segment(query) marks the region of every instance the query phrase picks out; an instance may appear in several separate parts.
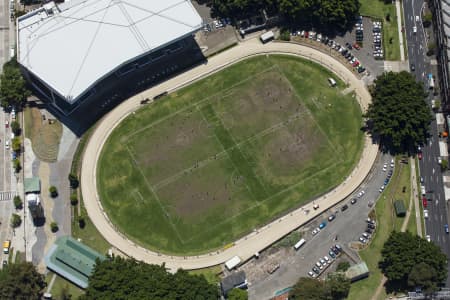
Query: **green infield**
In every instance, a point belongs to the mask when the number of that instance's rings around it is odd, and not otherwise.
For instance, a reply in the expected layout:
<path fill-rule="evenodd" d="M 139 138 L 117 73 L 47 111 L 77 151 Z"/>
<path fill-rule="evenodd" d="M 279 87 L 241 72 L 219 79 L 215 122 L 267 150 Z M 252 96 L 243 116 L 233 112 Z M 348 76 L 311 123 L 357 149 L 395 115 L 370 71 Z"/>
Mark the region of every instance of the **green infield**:
<path fill-rule="evenodd" d="M 139 110 L 122 121 L 112 133 L 105 144 L 98 164 L 97 181 L 101 202 L 109 217 L 121 232 L 140 245 L 160 252 L 184 255 L 193 255 L 225 247 L 254 228 L 262 225 L 328 191 L 343 181 L 358 161 L 363 145 L 361 110 L 352 93 L 345 93 L 346 85 L 329 71 L 314 63 L 291 56 L 274 55 L 257 57 L 243 61 L 191 85 Z M 328 77 L 333 77 L 338 83 L 337 87 L 329 87 Z"/>

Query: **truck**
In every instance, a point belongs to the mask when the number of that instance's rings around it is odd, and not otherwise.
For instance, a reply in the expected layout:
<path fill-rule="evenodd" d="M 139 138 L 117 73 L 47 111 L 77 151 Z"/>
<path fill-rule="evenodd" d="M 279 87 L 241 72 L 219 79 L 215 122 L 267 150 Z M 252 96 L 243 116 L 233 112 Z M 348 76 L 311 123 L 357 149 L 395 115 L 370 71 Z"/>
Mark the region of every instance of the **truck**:
<path fill-rule="evenodd" d="M 11 241 L 9 240 L 7 240 L 3 242 L 3 253 L 5 254 L 9 254 L 9 248 L 10 250 Z"/>
<path fill-rule="evenodd" d="M 428 74 L 428 84 L 430 91 L 432 88 L 433 90 L 435 85 L 434 83 L 434 79 L 432 74 L 430 74 L 432 73 Z"/>
<path fill-rule="evenodd" d="M 226 268 L 230 271 L 240 264 L 241 262 L 241 258 L 239 256 L 235 256 L 233 257 L 225 263 Z"/>

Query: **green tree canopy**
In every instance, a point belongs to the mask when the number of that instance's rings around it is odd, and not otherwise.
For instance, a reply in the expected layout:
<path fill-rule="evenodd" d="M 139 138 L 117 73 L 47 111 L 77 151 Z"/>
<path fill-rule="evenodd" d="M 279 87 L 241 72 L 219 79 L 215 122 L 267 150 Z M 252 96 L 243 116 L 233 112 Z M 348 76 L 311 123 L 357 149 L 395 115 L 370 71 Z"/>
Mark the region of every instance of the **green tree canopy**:
<path fill-rule="evenodd" d="M 218 295 L 218 288 L 208 283 L 203 275 L 190 275 L 187 271 L 179 270 L 174 274 L 169 273 L 164 266 L 150 265 L 130 259 L 126 259 L 119 257 L 115 257 L 110 260 L 98 261 L 89 280 L 89 285 L 84 296 L 80 299 L 139 299 L 172 300 L 182 299 L 189 300 L 202 300 L 217 299 Z"/>
<path fill-rule="evenodd" d="M 447 277 L 447 260 L 445 255 L 438 246 L 418 236 L 414 236 L 408 232 L 393 232 L 385 243 L 382 250 L 382 259 L 380 262 L 380 267 L 389 281 L 397 283 L 400 287 L 407 287 L 408 279 L 410 279 L 410 283 L 418 284 L 422 286 L 431 286 L 428 281 L 432 280 L 437 284 L 444 282 Z M 425 268 L 423 264 L 428 265 L 427 269 L 429 274 L 423 277 L 418 277 L 417 272 L 421 270 L 412 270 L 416 268 Z"/>
<path fill-rule="evenodd" d="M 248 298 L 248 292 L 245 290 L 244 290 L 237 288 L 233 288 L 228 294 L 228 300 L 247 300 Z"/>
<path fill-rule="evenodd" d="M 290 292 L 289 295 L 289 299 L 302 300 L 324 300 L 326 296 L 324 289 L 324 282 L 311 278 L 301 277 Z"/>
<path fill-rule="evenodd" d="M 424 100 L 426 95 L 422 83 L 418 83 L 410 73 L 404 71 L 399 73 L 388 72 L 378 76 L 375 82 L 371 93 L 373 98 L 366 115 L 370 122 L 369 123 L 373 134 L 380 138 L 380 142 L 384 146 L 386 150 L 396 153 L 415 151 L 418 145 L 425 142 L 431 117 L 430 111 Z"/>
<path fill-rule="evenodd" d="M 27 97 L 31 94 L 26 87 L 26 83 L 23 77 L 17 64 L 18 63 L 8 62 L 3 67 L 3 72 L 0 76 L 0 104 L 4 107 L 12 106 L 17 107 L 22 107 L 26 101 Z"/>
<path fill-rule="evenodd" d="M 46 285 L 43 275 L 39 274 L 32 263 L 26 262 L 27 263 L 9 264 L 7 267 L 0 270 L 0 299 L 27 299 L 31 300 L 36 299 L 36 300 L 41 299 L 42 292 Z"/>
<path fill-rule="evenodd" d="M 12 132 L 16 135 L 20 135 L 21 131 L 20 125 L 18 121 L 12 121 L 11 124 L 11 128 Z"/>
<path fill-rule="evenodd" d="M 411 271 L 408 276 L 408 285 L 411 287 L 415 287 L 420 286 L 427 293 L 437 291 L 437 284 L 438 280 L 437 277 L 437 273 L 435 269 L 429 265 L 423 262 L 421 262 L 413 267 Z"/>
<path fill-rule="evenodd" d="M 338 273 L 334 273 L 336 274 L 329 274 L 325 282 L 325 286 L 326 294 L 328 295 L 326 299 L 331 299 L 335 300 L 346 299 L 350 290 L 350 286 L 351 284 L 350 279 L 346 278 L 344 274 Z"/>

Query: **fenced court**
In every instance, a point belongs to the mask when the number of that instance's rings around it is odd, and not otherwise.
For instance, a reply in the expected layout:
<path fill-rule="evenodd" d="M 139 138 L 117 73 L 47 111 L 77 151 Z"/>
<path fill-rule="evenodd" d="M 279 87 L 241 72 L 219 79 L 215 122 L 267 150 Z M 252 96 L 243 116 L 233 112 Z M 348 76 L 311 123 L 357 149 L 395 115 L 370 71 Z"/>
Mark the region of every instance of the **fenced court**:
<path fill-rule="evenodd" d="M 145 107 L 125 119 L 113 132 L 106 142 L 98 165 L 97 176 L 100 199 L 109 217 L 126 236 L 144 246 L 162 252 L 189 255 L 200 253 L 223 247 L 253 229 L 329 190 L 344 180 L 359 159 L 363 144 L 361 111 L 352 94 L 342 95 L 345 85 L 325 69 L 311 62 L 288 56 L 260 56 L 239 63 L 168 96 L 162 100 Z M 331 88 L 326 80 L 333 76 L 338 82 L 338 88 Z"/>

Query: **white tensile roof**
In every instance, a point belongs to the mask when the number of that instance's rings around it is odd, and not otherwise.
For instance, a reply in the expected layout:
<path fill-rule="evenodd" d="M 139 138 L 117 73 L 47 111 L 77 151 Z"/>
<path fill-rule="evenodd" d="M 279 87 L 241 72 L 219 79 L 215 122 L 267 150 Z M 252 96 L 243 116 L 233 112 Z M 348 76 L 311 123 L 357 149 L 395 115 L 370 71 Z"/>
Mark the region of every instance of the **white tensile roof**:
<path fill-rule="evenodd" d="M 189 0 L 73 0 L 57 5 L 52 2 L 19 18 L 18 23 L 18 62 L 68 99 L 74 99 L 80 95 L 99 79 L 108 74 L 122 64 L 144 54 L 165 46 L 173 41 L 184 37 L 201 28 L 202 20 Z"/>

